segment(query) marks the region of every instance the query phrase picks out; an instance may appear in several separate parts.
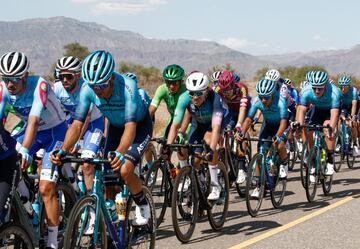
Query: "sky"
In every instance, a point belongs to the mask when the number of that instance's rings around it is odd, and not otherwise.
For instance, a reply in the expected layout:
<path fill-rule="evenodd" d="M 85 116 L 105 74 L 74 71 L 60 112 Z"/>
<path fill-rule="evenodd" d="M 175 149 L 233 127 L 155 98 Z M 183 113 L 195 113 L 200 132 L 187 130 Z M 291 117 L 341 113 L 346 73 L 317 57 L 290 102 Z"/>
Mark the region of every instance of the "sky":
<path fill-rule="evenodd" d="M 321 0 L 300 0 L 296 1 L 288 0 L 193 0 L 12 0 L 2 2 L 0 21 L 17 21 L 32 18 L 44 18 L 58 16 L 64 16 L 83 21 L 96 22 L 117 30 L 129 30 L 140 34 L 148 38 L 163 39 L 184 39 L 214 41 L 242 52 L 257 55 L 281 54 L 295 52 L 305 52 L 334 49 L 348 49 L 360 43 L 360 34 L 359 28 L 360 1 L 356 0 L 329 1 Z"/>

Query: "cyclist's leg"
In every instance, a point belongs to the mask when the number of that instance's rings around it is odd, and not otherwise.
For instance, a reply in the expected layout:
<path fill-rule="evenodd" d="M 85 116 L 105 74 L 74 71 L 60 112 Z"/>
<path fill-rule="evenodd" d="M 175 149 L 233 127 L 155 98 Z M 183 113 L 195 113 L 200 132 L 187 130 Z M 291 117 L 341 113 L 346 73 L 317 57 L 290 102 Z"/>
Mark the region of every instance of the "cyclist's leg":
<path fill-rule="evenodd" d="M 37 139 L 45 146 L 45 153 L 41 170 L 39 188 L 45 207 L 47 217 L 48 229 L 48 237 L 47 246 L 50 247 L 57 248 L 57 241 L 59 218 L 59 207 L 57 197 L 55 190 L 56 183 L 58 176 L 57 166 L 55 168 L 53 176 L 51 178 L 51 169 L 52 165 L 50 161 L 50 155 L 53 150 L 57 150 L 61 148 L 65 135 L 67 128 L 67 124 L 63 123 L 53 128 L 45 131 L 38 131 Z"/>
<path fill-rule="evenodd" d="M 82 159 L 83 158 L 94 158 L 96 155 L 99 149 L 101 141 L 103 135 L 104 125 L 103 117 L 101 117 L 91 122 L 90 122 L 84 136 L 84 148 L 81 154 Z M 94 166 L 87 163 L 84 163 L 82 167 L 86 189 L 87 192 L 90 192 L 92 187 L 93 178 L 94 170 Z"/>
<path fill-rule="evenodd" d="M 326 171 L 325 171 L 327 175 L 332 175 L 334 172 L 334 152 L 335 148 L 336 136 L 337 131 L 332 131 L 333 135 L 330 137 L 328 137 L 329 132 L 328 129 L 325 129 L 324 131 L 325 137 L 325 141 L 327 148 L 327 160 Z M 325 119 L 323 123 L 324 126 L 329 125 L 330 125 L 330 111 L 328 112 L 326 112 L 326 116 L 324 116 L 324 120 Z"/>

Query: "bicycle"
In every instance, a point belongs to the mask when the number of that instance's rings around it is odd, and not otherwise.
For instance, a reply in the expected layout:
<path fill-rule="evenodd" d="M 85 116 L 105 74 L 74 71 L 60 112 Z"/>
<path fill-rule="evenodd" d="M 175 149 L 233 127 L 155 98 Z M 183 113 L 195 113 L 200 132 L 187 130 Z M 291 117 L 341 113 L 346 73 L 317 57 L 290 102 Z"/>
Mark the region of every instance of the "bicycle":
<path fill-rule="evenodd" d="M 218 170 L 219 184 L 221 188 L 220 199 L 213 201 L 208 201 L 207 198 L 211 187 L 209 174 L 207 160 L 203 154 L 209 151 L 209 147 L 204 143 L 202 144 L 176 144 L 166 145 L 176 150 L 182 148 L 187 150 L 190 158 L 190 165 L 180 169 L 176 177 L 172 195 L 172 220 L 175 233 L 179 241 L 186 243 L 190 240 L 195 228 L 198 216 L 202 211 L 207 210 L 208 220 L 212 229 L 216 231 L 222 228 L 225 222 L 227 214 L 229 202 L 229 184 L 228 175 L 225 166 L 222 162 L 218 162 Z M 195 168 L 194 161 L 195 158 L 200 158 L 201 160 L 199 169 Z M 199 155 L 195 151 L 196 148 L 203 149 L 203 153 Z M 188 186 L 186 190 L 186 185 Z"/>
<path fill-rule="evenodd" d="M 111 174 L 123 187 L 122 192 L 123 196 L 127 199 L 126 204 L 126 211 L 125 220 L 112 220 L 111 215 L 107 207 L 103 192 L 104 185 L 102 180 L 105 176 L 103 173 L 103 166 L 110 163 L 108 159 L 88 158 L 79 158 L 67 156 L 61 159 L 61 163 L 72 162 L 93 164 L 95 169 L 92 192 L 78 200 L 71 212 L 66 229 L 64 247 L 66 249 L 83 247 L 90 248 L 107 248 L 108 244 L 107 231 L 112 242 L 112 246 L 118 249 L 123 248 L 129 248 L 136 246 L 144 245 L 148 248 L 155 248 L 156 226 L 156 219 L 154 206 L 150 191 L 143 185 L 143 190 L 151 211 L 151 217 L 148 224 L 142 227 L 137 227 L 132 225 L 132 220 L 135 215 L 135 207 L 132 197 L 128 193 L 128 189 L 117 175 Z M 93 231 L 88 235 L 86 229 L 93 226 Z M 93 215 L 95 215 L 94 220 L 91 220 Z"/>
<path fill-rule="evenodd" d="M 321 125 L 317 125 L 302 125 L 298 128 L 306 128 L 310 131 L 311 129 L 315 131 L 314 139 L 314 143 L 313 147 L 309 151 L 308 156 L 306 159 L 307 163 L 306 172 L 306 183 L 305 185 L 306 195 L 308 202 L 312 202 L 315 197 L 318 183 L 321 182 L 323 190 L 325 196 L 329 194 L 331 190 L 333 177 L 325 175 L 325 172 L 327 160 L 326 145 L 324 140 L 324 136 L 322 132 L 323 129 L 328 129 L 329 133 L 332 134 L 332 128 L 328 125 L 325 126 Z"/>
<path fill-rule="evenodd" d="M 176 176 L 176 167 L 172 164 L 170 160 L 165 160 L 160 156 L 155 162 L 154 160 L 152 167 L 149 169 L 145 178 L 145 186 L 147 186 L 151 193 L 153 197 L 156 215 L 157 227 L 161 224 L 164 218 L 166 211 L 167 207 L 171 207 L 172 194 L 173 188 L 173 182 Z M 150 141 L 154 141 L 161 145 L 161 147 L 165 146 L 167 142 L 165 138 L 154 138 Z"/>
<path fill-rule="evenodd" d="M 287 178 L 280 178 L 279 173 L 279 169 L 280 165 L 277 150 L 271 145 L 269 149 L 264 143 L 269 143 L 273 144 L 273 140 L 269 139 L 251 138 L 244 138 L 244 140 L 263 143 L 260 147 L 258 153 L 254 155 L 248 166 L 246 185 L 246 203 L 248 212 L 252 217 L 256 217 L 261 206 L 265 193 L 265 186 L 270 190 L 271 201 L 274 208 L 279 208 L 283 201 L 285 195 L 287 180 Z M 258 197 L 253 197 L 252 195 L 254 191 L 258 191 Z M 242 143 L 241 148 L 242 150 Z"/>
<path fill-rule="evenodd" d="M 35 248 L 29 234 L 28 233 L 23 227 L 23 226 L 12 222 L 8 222 L 3 224 L 2 224 L 0 228 L 0 248 L 18 248 L 29 249 L 33 249 Z"/>

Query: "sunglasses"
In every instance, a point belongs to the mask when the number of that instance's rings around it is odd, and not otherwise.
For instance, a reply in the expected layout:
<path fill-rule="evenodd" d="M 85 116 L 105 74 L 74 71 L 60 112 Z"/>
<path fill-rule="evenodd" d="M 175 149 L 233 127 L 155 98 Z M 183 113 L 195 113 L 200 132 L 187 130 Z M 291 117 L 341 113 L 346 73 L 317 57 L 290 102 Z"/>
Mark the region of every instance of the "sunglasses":
<path fill-rule="evenodd" d="M 268 100 L 272 97 L 270 96 L 259 96 L 261 95 L 258 96 L 260 100 Z"/>
<path fill-rule="evenodd" d="M 233 90 L 233 88 L 228 88 L 230 89 L 225 89 L 221 90 L 223 94 L 227 94 L 232 92 Z"/>
<path fill-rule="evenodd" d="M 346 86 L 341 86 L 341 89 L 344 89 L 350 87 L 348 85 Z"/>
<path fill-rule="evenodd" d="M 173 85 L 177 85 L 179 81 L 176 80 L 174 81 L 167 80 L 165 81 L 167 86 Z"/>
<path fill-rule="evenodd" d="M 12 82 L 13 84 L 17 84 L 24 78 L 22 77 L 2 77 L 2 80 L 6 83 Z"/>
<path fill-rule="evenodd" d="M 192 97 L 200 97 L 204 95 L 205 93 L 205 91 L 189 91 L 189 96 Z"/>
<path fill-rule="evenodd" d="M 65 79 L 66 78 L 69 80 L 75 79 L 73 78 L 75 77 L 74 74 L 61 74 L 60 73 L 59 78 L 61 81 Z"/>
<path fill-rule="evenodd" d="M 321 92 L 322 91 L 326 88 L 324 87 L 312 87 L 312 88 L 314 92 L 319 91 Z"/>
<path fill-rule="evenodd" d="M 102 90 L 106 89 L 109 85 L 109 81 L 107 81 L 107 82 L 99 84 L 88 84 L 91 89 L 96 90 Z"/>

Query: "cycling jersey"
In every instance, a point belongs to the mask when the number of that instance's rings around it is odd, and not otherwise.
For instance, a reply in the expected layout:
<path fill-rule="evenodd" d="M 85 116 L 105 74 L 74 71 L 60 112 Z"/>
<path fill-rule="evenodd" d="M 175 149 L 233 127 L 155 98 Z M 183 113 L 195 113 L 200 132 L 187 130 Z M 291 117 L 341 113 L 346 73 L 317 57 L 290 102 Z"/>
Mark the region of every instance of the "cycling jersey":
<path fill-rule="evenodd" d="M 182 122 L 186 109 L 190 112 L 193 124 L 195 122 L 208 125 L 215 124 L 221 124 L 223 127 L 225 120 L 229 117 L 229 113 L 227 105 L 222 101 L 220 95 L 209 89 L 208 94 L 204 103 L 199 107 L 195 106 L 191 101 L 188 91 L 187 91 L 180 96 L 175 112 L 173 121 L 175 124 L 179 124 Z"/>
<path fill-rule="evenodd" d="M 342 109 L 349 109 L 351 110 L 352 105 L 352 101 L 355 100 L 357 101 L 358 99 L 358 93 L 357 89 L 352 86 L 350 86 L 348 93 L 345 95 L 343 94 L 341 102 L 342 104 Z"/>
<path fill-rule="evenodd" d="M 16 142 L 16 140 L 11 137 L 9 133 L 5 130 L 1 122 L 0 125 L 0 160 L 2 160 L 15 153 L 16 152 L 15 148 Z"/>
<path fill-rule="evenodd" d="M 79 96 L 81 88 L 85 86 L 84 81 L 82 77 L 78 82 L 78 89 L 73 93 L 69 93 L 63 86 L 63 85 L 61 81 L 56 82 L 54 85 L 53 89 L 56 96 L 60 101 L 65 110 L 69 112 L 71 116 L 74 116 L 77 107 L 79 102 Z M 102 115 L 100 111 L 99 111 L 97 107 L 93 107 L 91 111 L 91 117 L 90 121 L 93 121 L 103 116 Z"/>
<path fill-rule="evenodd" d="M 81 89 L 79 98 L 80 100 L 73 119 L 83 122 L 85 121 L 88 111 L 92 103 L 95 104 L 105 117 L 107 117 L 110 123 L 114 126 L 120 128 L 124 126 L 128 122 L 138 122 L 143 120 L 148 110 L 141 99 L 137 86 L 135 81 L 127 77 L 125 78 L 118 73 L 114 72 L 115 80 L 114 78 L 112 93 L 110 99 L 99 98 L 91 88 L 86 84 Z"/>
<path fill-rule="evenodd" d="M 26 84 L 26 91 L 21 95 L 10 95 L 3 81 L 0 84 L 0 121 L 3 117 L 5 108 L 7 103 L 11 104 L 19 115 L 24 121 L 27 121 L 29 116 L 35 116 L 40 118 L 38 131 L 50 129 L 62 123 L 65 119 L 65 115 L 61 108 L 60 104 L 50 86 L 44 79 L 38 76 L 28 76 Z"/>
<path fill-rule="evenodd" d="M 148 109 L 150 105 L 152 100 L 151 99 L 147 92 L 142 88 L 139 88 L 139 92 L 140 96 L 146 107 Z"/>
<path fill-rule="evenodd" d="M 263 114 L 264 120 L 267 124 L 276 125 L 278 125 L 282 119 L 288 119 L 288 112 L 286 103 L 285 99 L 280 96 L 279 92 L 277 92 L 273 95 L 273 99 L 271 105 L 268 107 L 264 106 L 258 96 L 255 98 L 253 103 L 248 113 L 247 117 L 253 119 L 257 111 L 257 110 L 261 110 L 262 114 Z"/>
<path fill-rule="evenodd" d="M 250 104 L 250 100 L 248 92 L 248 89 L 246 85 L 242 83 L 236 83 L 235 85 L 234 94 L 232 98 L 233 99 L 229 99 L 225 98 L 223 93 L 221 89 L 219 89 L 218 93 L 223 99 L 226 103 L 230 112 L 240 113 L 239 112 L 240 107 L 248 107 Z"/>
<path fill-rule="evenodd" d="M 301 92 L 300 105 L 307 106 L 310 104 L 314 105 L 317 109 L 325 110 L 334 109 L 339 109 L 340 107 L 340 101 L 342 97 L 342 94 L 340 89 L 334 85 L 330 83 L 326 85 L 326 87 L 325 91 L 321 97 L 316 97 L 311 85 L 306 86 Z"/>
<path fill-rule="evenodd" d="M 185 84 L 181 84 L 179 90 L 175 95 L 171 94 L 166 84 L 161 84 L 157 89 L 154 97 L 152 100 L 151 105 L 155 106 L 157 108 L 162 100 L 164 100 L 166 104 L 168 111 L 171 115 L 171 119 L 173 118 L 174 114 L 180 95 L 184 93 L 186 91 L 186 87 Z"/>

